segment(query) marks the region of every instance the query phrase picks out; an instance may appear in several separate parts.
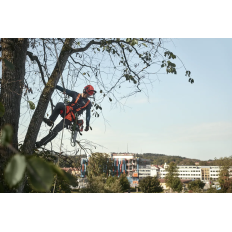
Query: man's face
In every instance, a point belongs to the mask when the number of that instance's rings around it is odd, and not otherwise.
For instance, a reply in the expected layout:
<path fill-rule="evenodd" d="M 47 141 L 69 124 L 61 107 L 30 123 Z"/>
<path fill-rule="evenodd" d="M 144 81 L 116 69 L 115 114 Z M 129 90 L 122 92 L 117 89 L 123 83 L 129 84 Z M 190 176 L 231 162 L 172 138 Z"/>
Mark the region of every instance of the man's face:
<path fill-rule="evenodd" d="M 91 95 L 86 94 L 88 93 L 83 93 L 83 98 L 86 98 L 90 96 Z"/>

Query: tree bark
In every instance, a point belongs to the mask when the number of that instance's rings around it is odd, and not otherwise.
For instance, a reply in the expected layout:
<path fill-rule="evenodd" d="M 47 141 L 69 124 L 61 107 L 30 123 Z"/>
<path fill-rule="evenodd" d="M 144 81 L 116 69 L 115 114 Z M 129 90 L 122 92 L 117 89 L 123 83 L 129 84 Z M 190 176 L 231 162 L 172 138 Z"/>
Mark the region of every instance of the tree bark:
<path fill-rule="evenodd" d="M 58 61 L 56 64 L 54 69 L 46 85 L 44 88 L 39 100 L 36 108 L 29 125 L 22 149 L 23 154 L 25 154 L 29 155 L 33 154 L 34 149 L 37 136 L 44 116 L 52 94 L 57 84 L 64 69 L 68 59 L 71 53 L 71 45 L 73 44 L 74 40 L 75 39 L 66 39 L 59 56 Z"/>
<path fill-rule="evenodd" d="M 28 39 L 20 38 L 13 39 L 9 39 L 5 38 L 6 39 L 1 39 L 2 55 L 2 74 L 1 89 L 0 100 L 3 104 L 5 108 L 5 114 L 0 119 L 0 128 L 3 129 L 4 125 L 8 124 L 12 125 L 13 129 L 13 133 L 12 146 L 18 150 L 18 130 L 20 114 L 20 106 L 23 88 L 24 83 L 25 69 L 26 54 L 28 46 Z M 4 153 L 6 154 L 4 156 L 7 160 L 13 153 L 9 149 L 5 149 Z M 3 59 L 6 59 L 14 65 L 14 70 L 7 67 Z"/>

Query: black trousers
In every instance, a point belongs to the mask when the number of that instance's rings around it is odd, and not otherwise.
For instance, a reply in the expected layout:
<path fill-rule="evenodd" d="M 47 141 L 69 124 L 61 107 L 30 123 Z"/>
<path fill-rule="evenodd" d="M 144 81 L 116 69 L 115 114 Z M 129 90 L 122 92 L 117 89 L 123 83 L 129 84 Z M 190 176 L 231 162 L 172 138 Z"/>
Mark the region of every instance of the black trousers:
<path fill-rule="evenodd" d="M 65 118 L 64 117 L 65 110 L 65 106 L 64 103 L 60 102 L 58 103 L 57 103 L 53 111 L 51 116 L 49 118 L 52 122 L 56 122 L 55 121 L 60 114 L 60 110 L 63 110 L 63 114 L 62 112 L 61 117 Z M 65 120 L 65 126 L 72 124 L 70 123 L 72 122 L 66 119 L 63 119 L 55 126 L 56 127 L 52 130 L 56 133 L 58 133 L 63 129 L 63 125 L 64 121 Z"/>
<path fill-rule="evenodd" d="M 38 148 L 44 145 L 45 145 L 49 142 L 52 141 L 63 128 L 71 124 L 71 121 L 64 119 L 65 107 L 64 103 L 60 102 L 59 104 L 58 102 L 54 109 L 52 113 L 52 114 L 49 119 L 54 122 L 56 122 L 55 121 L 59 115 L 60 114 L 60 110 L 63 110 L 63 113 L 61 115 L 63 118 L 48 135 L 43 138 L 38 142 L 36 142 L 37 149 Z M 65 125 L 64 123 L 65 121 Z"/>

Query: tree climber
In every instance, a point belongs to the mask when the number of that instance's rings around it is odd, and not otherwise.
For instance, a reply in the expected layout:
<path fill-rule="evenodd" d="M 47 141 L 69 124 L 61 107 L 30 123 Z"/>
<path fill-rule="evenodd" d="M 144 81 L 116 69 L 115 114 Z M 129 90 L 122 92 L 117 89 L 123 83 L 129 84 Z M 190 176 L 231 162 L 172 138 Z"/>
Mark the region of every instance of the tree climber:
<path fill-rule="evenodd" d="M 94 86 L 88 85 L 84 88 L 84 89 L 82 94 L 77 93 L 77 92 L 66 89 L 64 89 L 60 86 L 57 85 L 56 88 L 62 92 L 66 93 L 67 95 L 72 97 L 72 100 L 67 106 L 62 102 L 57 103 L 49 119 L 45 118 L 43 118 L 43 122 L 45 122 L 48 126 L 52 126 L 59 114 L 64 118 L 58 123 L 54 129 L 50 131 L 50 133 L 35 144 L 37 148 L 41 147 L 41 146 L 45 145 L 56 137 L 59 132 L 63 129 L 63 124 L 65 119 L 65 127 L 66 127 L 71 124 L 71 122 L 75 120 L 75 113 L 78 112 L 78 116 L 81 115 L 86 109 L 86 124 L 85 131 L 88 131 L 89 129 L 90 116 L 91 104 L 90 100 L 88 100 L 88 97 L 95 94 L 96 92 L 93 87 Z M 65 110 L 65 106 L 66 108 L 66 114 L 64 117 Z"/>

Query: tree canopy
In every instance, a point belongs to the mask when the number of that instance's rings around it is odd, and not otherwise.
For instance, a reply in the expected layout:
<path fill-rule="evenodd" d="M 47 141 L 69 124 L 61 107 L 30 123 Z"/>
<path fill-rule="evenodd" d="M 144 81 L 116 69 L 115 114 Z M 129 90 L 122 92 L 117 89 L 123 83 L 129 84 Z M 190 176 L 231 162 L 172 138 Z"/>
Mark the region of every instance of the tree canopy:
<path fill-rule="evenodd" d="M 139 182 L 139 188 L 143 191 L 141 192 L 148 193 L 161 193 L 163 190 L 162 185 L 161 187 L 160 182 L 157 177 L 153 177 L 149 176 L 144 178 Z"/>
<path fill-rule="evenodd" d="M 222 157 L 218 159 L 215 159 L 215 163 L 220 167 L 220 171 L 218 181 L 221 187 L 220 192 L 227 193 L 231 193 L 232 191 L 232 174 L 231 176 L 232 170 L 231 171 L 232 163 L 232 156 L 228 157 Z"/>
<path fill-rule="evenodd" d="M 188 189 L 192 191 L 197 193 L 202 191 L 205 185 L 206 184 L 202 182 L 202 181 L 198 179 L 196 180 L 195 180 L 189 183 L 188 185 Z"/>
<path fill-rule="evenodd" d="M 130 189 L 130 184 L 125 174 L 121 174 L 119 177 L 110 175 L 113 168 L 113 164 L 111 160 L 107 154 L 101 153 L 93 153 L 89 159 L 87 169 L 87 187 L 80 190 L 80 192 L 91 193 L 98 193 L 96 192 L 105 193 L 122 193 Z"/>
<path fill-rule="evenodd" d="M 178 176 L 178 170 L 177 165 L 173 162 L 171 162 L 167 167 L 165 170 L 167 171 L 167 175 L 166 173 L 165 180 L 166 186 L 170 188 L 170 189 L 174 191 L 181 192 L 182 190 L 183 185 L 179 177 Z"/>
<path fill-rule="evenodd" d="M 174 162 L 178 165 L 195 165 L 195 162 L 199 162 L 201 160 L 186 158 L 187 157 L 175 156 L 171 156 L 163 154 L 149 153 L 146 153 L 142 154 L 138 154 L 137 156 L 141 158 L 148 159 L 150 159 L 152 164 L 159 165 L 163 165 L 165 163 L 170 164 L 168 163 Z"/>

